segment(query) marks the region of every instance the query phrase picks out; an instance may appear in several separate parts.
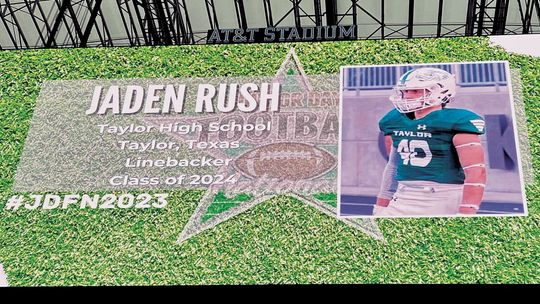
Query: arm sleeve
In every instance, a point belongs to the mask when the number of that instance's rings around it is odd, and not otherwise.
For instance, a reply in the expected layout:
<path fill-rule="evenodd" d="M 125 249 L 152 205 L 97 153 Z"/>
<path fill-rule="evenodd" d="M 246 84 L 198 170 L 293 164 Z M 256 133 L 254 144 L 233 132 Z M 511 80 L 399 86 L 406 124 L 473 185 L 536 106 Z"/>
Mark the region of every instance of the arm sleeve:
<path fill-rule="evenodd" d="M 398 157 L 394 147 L 392 146 L 391 150 L 389 154 L 389 159 L 384 170 L 380 188 L 378 196 L 379 198 L 392 199 L 393 195 L 397 188 L 398 183 L 396 179 Z"/>

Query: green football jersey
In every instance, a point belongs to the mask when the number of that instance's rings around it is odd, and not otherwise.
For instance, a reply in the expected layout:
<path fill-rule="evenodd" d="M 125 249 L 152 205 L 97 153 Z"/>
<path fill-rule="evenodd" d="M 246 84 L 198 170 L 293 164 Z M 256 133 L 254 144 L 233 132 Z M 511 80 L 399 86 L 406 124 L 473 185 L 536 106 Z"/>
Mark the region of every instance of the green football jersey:
<path fill-rule="evenodd" d="M 421 180 L 452 184 L 463 184 L 465 177 L 455 148 L 452 141 L 455 134 L 462 133 L 484 134 L 485 123 L 483 118 L 472 111 L 461 109 L 444 109 L 434 111 L 419 119 L 412 119 L 394 109 L 385 115 L 379 122 L 379 128 L 386 135 L 391 135 L 394 147 L 397 154 L 398 162 L 396 179 L 400 181 L 415 180 Z"/>

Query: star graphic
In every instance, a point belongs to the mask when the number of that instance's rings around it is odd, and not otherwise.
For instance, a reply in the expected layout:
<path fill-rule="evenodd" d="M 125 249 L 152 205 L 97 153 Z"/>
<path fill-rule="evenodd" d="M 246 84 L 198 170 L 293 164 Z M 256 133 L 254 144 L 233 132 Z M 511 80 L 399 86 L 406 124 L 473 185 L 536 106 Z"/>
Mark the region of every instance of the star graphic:
<path fill-rule="evenodd" d="M 2 264 L 0 264 L 0 287 L 5 287 L 9 286 L 7 279 L 7 276 L 4 271 Z"/>
<path fill-rule="evenodd" d="M 337 162 L 338 104 L 331 104 L 330 100 L 339 100 L 337 76 L 307 76 L 293 48 L 291 48 L 272 81 L 281 83 L 281 102 L 284 107 L 270 119 L 281 134 L 268 136 L 263 139 L 243 139 L 240 149 L 230 149 L 214 148 L 202 150 L 214 159 L 233 157 L 233 165 L 220 167 L 216 174 L 233 177 L 236 182 L 229 186 L 210 184 L 195 210 L 176 241 L 181 243 L 238 215 L 278 195 L 285 195 L 296 199 L 378 240 L 385 240 L 374 219 L 363 219 L 341 218 L 337 216 L 337 185 L 336 170 Z M 307 127 L 322 132 L 319 136 L 307 139 L 298 139 L 299 134 L 303 136 L 306 126 L 291 127 L 289 123 L 291 117 L 303 123 L 308 119 L 317 120 L 319 129 L 329 130 L 334 136 L 317 129 L 314 123 Z M 252 113 L 239 113 L 233 116 L 241 122 L 263 120 L 271 114 L 265 113 L 258 117 Z M 191 124 L 206 120 L 218 119 L 214 116 L 186 115 L 180 119 L 180 123 Z M 145 122 L 156 126 L 162 123 L 179 123 L 179 118 L 147 118 Z M 167 133 L 181 142 L 200 139 L 200 134 L 191 134 Z M 290 105 L 284 105 L 284 98 L 290 98 Z"/>

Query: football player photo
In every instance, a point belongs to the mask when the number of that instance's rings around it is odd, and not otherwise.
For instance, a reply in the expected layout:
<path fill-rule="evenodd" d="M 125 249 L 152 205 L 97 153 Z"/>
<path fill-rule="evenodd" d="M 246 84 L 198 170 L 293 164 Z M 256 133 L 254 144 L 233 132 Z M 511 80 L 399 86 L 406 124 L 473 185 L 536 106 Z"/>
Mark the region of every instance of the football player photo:
<path fill-rule="evenodd" d="M 526 210 L 514 115 L 508 66 L 506 62 L 487 62 L 483 63 L 465 63 L 393 66 L 343 67 L 341 73 L 341 108 L 338 212 L 341 217 L 422 217 L 496 215 L 526 215 Z"/>

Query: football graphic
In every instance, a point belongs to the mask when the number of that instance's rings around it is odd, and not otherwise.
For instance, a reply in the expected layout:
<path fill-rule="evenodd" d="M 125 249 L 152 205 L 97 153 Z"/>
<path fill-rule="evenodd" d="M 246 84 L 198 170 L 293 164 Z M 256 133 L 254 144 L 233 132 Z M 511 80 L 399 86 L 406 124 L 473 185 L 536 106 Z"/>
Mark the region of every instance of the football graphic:
<path fill-rule="evenodd" d="M 325 150 L 312 145 L 294 142 L 282 142 L 260 146 L 246 152 L 238 157 L 234 163 L 236 169 L 244 175 L 251 178 L 259 178 L 263 177 L 270 178 L 276 178 L 280 180 L 299 180 L 310 179 L 321 176 L 335 167 L 337 163 L 336 159 L 332 154 Z"/>

